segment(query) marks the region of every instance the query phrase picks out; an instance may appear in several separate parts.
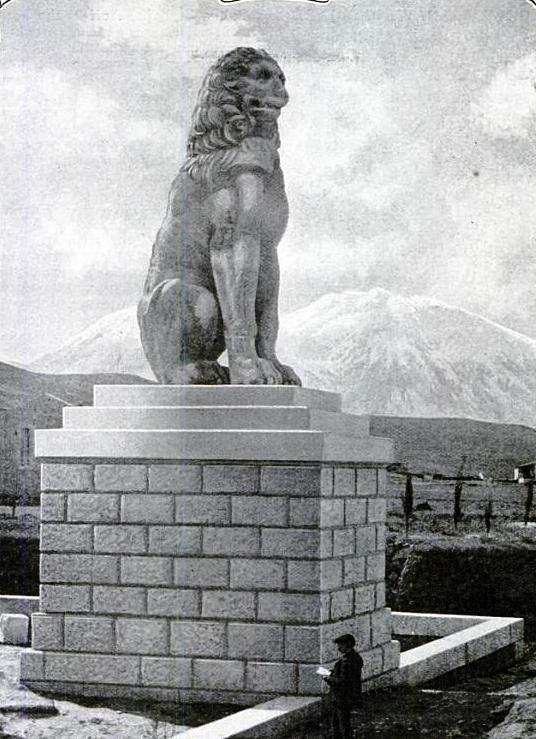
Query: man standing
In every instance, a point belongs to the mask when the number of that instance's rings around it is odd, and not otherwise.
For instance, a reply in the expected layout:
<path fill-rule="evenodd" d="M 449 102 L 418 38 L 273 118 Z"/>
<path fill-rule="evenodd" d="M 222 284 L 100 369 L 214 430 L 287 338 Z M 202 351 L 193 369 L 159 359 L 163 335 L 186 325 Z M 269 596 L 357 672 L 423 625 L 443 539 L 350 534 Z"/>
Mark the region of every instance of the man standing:
<path fill-rule="evenodd" d="M 330 687 L 331 706 L 332 734 L 333 739 L 351 739 L 352 735 L 351 720 L 351 711 L 362 704 L 361 675 L 363 664 L 361 656 L 354 650 L 355 640 L 353 634 L 344 634 L 334 640 L 342 656 L 335 664 L 329 676 L 324 678 Z"/>

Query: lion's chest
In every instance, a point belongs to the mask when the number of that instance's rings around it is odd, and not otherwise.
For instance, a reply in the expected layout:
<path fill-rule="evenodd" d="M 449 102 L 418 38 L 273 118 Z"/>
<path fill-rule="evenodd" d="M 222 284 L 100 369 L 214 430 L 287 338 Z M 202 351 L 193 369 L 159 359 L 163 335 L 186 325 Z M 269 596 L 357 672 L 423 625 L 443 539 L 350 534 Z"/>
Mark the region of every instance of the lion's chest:
<path fill-rule="evenodd" d="M 272 176 L 266 178 L 265 185 L 263 204 L 260 216 L 261 239 L 277 244 L 282 237 L 287 226 L 289 213 L 288 202 L 285 191 L 283 175 L 280 169 L 277 169 Z"/>

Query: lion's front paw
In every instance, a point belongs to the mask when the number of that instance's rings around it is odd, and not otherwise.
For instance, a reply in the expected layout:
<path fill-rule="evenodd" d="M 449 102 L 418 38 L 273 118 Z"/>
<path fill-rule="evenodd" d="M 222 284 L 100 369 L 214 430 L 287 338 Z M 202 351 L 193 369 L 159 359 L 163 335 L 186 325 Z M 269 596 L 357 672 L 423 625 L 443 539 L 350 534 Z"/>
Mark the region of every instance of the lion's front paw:
<path fill-rule="evenodd" d="M 269 360 L 262 358 L 236 357 L 230 360 L 230 374 L 231 384 L 258 384 L 279 385 L 283 384 L 283 377 L 277 366 Z"/>
<path fill-rule="evenodd" d="M 231 384 L 244 385 L 266 384 L 265 376 L 261 366 L 257 358 L 243 357 L 234 357 L 233 359 L 229 358 L 229 362 L 230 380 Z"/>
<path fill-rule="evenodd" d="M 302 381 L 292 368 L 289 366 L 277 363 L 277 368 L 282 377 L 282 384 L 289 385 L 302 386 Z"/>

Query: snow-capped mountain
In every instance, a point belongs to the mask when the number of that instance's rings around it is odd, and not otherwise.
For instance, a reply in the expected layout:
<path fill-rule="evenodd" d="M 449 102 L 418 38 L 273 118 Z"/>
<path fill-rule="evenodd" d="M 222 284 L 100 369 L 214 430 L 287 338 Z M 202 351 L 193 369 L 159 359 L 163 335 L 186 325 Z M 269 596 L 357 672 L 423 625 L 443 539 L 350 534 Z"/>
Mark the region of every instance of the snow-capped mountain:
<path fill-rule="evenodd" d="M 282 360 L 294 366 L 306 386 L 342 392 L 345 409 L 352 412 L 382 415 L 471 418 L 510 423 L 536 425 L 536 341 L 469 312 L 421 296 L 403 297 L 381 289 L 374 289 L 368 292 L 347 291 L 325 295 L 307 307 L 281 317 L 279 353 Z M 126 372 L 153 378 L 140 345 L 134 307 L 104 317 L 61 349 L 34 362 L 30 369 L 45 372 Z"/>
<path fill-rule="evenodd" d="M 346 409 L 361 413 L 437 417 L 463 417 L 512 423 L 536 424 L 536 341 L 474 314 L 423 296 L 402 297 L 381 289 L 365 292 L 348 291 L 324 296 L 310 305 L 287 316 L 282 323 L 280 342 L 282 356 L 297 367 L 305 384 L 341 392 Z"/>
<path fill-rule="evenodd" d="M 29 369 L 38 372 L 62 374 L 106 372 L 135 374 L 150 379 L 155 379 L 142 349 L 136 315 L 136 307 L 132 306 L 104 316 L 78 335 L 68 343 L 56 351 L 43 355 L 30 364 Z"/>

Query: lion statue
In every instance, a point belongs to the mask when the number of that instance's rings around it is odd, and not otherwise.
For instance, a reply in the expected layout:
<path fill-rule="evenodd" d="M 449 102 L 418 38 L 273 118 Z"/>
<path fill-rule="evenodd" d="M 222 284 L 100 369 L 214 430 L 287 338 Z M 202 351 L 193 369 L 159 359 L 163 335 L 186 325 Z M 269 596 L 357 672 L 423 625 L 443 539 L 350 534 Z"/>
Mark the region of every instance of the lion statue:
<path fill-rule="evenodd" d="M 279 267 L 276 248 L 287 226 L 288 206 L 278 152 L 280 143 L 277 122 L 282 107 L 289 101 L 284 76 L 278 64 L 263 50 L 239 47 L 225 54 L 209 69 L 200 90 L 189 135 L 186 160 L 171 187 L 166 215 L 155 241 L 141 301 L 137 310 L 143 348 L 158 382 L 169 384 L 302 384 L 293 370 L 279 361 L 275 352 L 278 324 Z M 217 361 L 226 348 L 229 368 Z"/>

